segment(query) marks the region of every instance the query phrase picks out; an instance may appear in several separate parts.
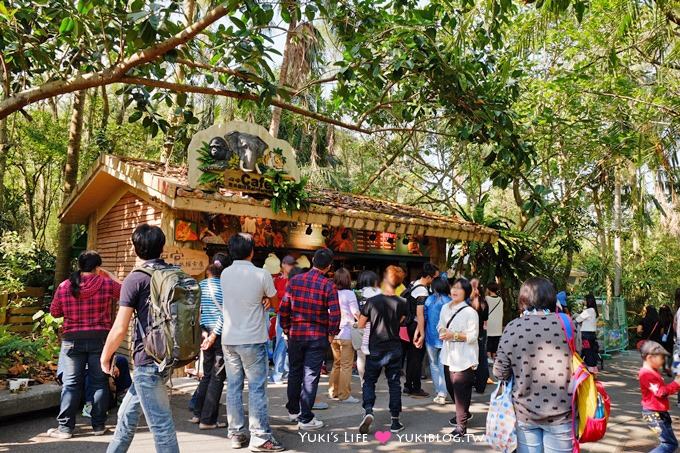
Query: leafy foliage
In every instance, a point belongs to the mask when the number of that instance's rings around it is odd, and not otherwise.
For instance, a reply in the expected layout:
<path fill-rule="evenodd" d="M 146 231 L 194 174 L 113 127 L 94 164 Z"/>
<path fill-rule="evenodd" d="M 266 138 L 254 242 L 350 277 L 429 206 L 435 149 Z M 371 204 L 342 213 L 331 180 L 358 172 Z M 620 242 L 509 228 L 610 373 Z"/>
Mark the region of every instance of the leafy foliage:
<path fill-rule="evenodd" d="M 37 248 L 35 244 L 22 238 L 15 232 L 8 231 L 1 234 L 0 243 L 0 286 L 3 292 L 13 293 L 20 292 L 24 287 L 33 285 L 47 288 L 53 280 L 53 273 L 54 257 L 49 252 Z"/>
<path fill-rule="evenodd" d="M 282 171 L 274 169 L 270 169 L 264 174 L 266 181 L 272 186 L 271 206 L 272 210 L 276 213 L 283 211 L 290 215 L 295 211 L 300 211 L 307 210 L 309 206 L 309 195 L 305 189 L 307 181 L 304 177 L 300 181 L 296 181 L 288 176 Z"/>

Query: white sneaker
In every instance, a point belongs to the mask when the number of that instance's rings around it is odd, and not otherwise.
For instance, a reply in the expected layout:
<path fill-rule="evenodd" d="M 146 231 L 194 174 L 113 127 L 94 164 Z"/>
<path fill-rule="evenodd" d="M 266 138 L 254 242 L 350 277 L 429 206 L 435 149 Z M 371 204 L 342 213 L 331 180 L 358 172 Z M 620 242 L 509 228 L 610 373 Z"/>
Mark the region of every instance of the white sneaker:
<path fill-rule="evenodd" d="M 310 421 L 307 423 L 298 422 L 298 428 L 302 430 L 314 430 L 322 428 L 324 426 L 324 422 L 320 420 L 315 417 Z"/>
<path fill-rule="evenodd" d="M 292 422 L 297 422 L 300 414 L 299 413 L 295 414 L 290 414 L 289 412 L 288 417 L 289 421 Z"/>
<path fill-rule="evenodd" d="M 343 400 L 340 400 L 341 403 L 358 403 L 360 400 L 350 395 L 347 399 Z"/>
<path fill-rule="evenodd" d="M 446 403 L 446 399 L 444 396 L 438 395 L 433 400 L 434 403 L 441 405 L 445 405 Z"/>
<path fill-rule="evenodd" d="M 88 402 L 83 406 L 82 415 L 84 417 L 91 418 L 92 403 Z"/>

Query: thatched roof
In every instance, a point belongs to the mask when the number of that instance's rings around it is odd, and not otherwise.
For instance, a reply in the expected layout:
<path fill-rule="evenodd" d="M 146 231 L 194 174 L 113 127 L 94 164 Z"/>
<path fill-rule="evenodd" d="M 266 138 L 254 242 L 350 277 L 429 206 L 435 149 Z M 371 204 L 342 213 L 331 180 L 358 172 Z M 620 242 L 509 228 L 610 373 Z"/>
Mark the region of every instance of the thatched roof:
<path fill-rule="evenodd" d="M 108 155 L 103 155 L 87 173 L 65 205 L 60 215 L 61 222 L 70 223 L 87 223 L 90 214 L 99 207 L 106 204 L 110 197 L 127 189 L 138 194 L 144 194 L 152 199 L 173 209 L 254 216 L 279 220 L 329 225 L 368 230 L 431 236 L 435 237 L 493 242 L 497 241 L 497 234 L 494 230 L 464 220 L 454 216 L 450 217 L 415 207 L 361 195 L 344 193 L 325 189 L 311 189 L 311 205 L 308 211 L 294 213 L 291 218 L 284 213 L 275 214 L 270 207 L 270 201 L 223 189 L 218 192 L 209 192 L 189 187 L 186 168 L 170 166 L 153 161 Z"/>

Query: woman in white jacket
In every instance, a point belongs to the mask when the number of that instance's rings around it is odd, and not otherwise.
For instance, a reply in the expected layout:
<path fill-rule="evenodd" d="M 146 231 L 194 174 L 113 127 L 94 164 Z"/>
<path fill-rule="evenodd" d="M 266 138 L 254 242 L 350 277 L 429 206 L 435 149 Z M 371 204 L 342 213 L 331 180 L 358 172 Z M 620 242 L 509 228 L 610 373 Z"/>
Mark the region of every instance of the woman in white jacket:
<path fill-rule="evenodd" d="M 467 423 L 471 415 L 469 410 L 472 392 L 475 380 L 475 371 L 478 365 L 478 349 L 479 319 L 477 312 L 467 304 L 466 300 L 470 297 L 472 290 L 471 283 L 466 279 L 460 278 L 455 280 L 451 288 L 451 295 L 452 301 L 444 306 L 441 311 L 438 329 L 443 343 L 441 354 L 441 361 L 444 365 L 447 382 L 447 386 L 456 406 L 455 424 L 453 419 L 449 422 L 456 427 L 452 433 L 453 437 L 461 437 L 466 435 Z"/>

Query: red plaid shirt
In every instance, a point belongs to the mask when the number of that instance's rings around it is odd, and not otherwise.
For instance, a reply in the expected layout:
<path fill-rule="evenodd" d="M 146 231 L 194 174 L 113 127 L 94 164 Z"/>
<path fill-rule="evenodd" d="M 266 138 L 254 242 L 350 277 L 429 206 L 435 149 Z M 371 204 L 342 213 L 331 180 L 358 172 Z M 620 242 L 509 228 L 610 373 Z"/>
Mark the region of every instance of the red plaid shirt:
<path fill-rule="evenodd" d="M 67 280 L 61 283 L 55 293 L 49 312 L 55 317 L 64 317 L 63 334 L 65 339 L 71 339 L 75 337 L 83 338 L 89 336 L 88 333 L 101 334 L 109 331 L 112 325 L 112 302 L 119 300 L 121 285 L 106 277 L 98 275 L 83 275 L 81 280 L 79 296 L 76 300 L 71 291 L 71 282 Z"/>
<path fill-rule="evenodd" d="M 279 307 L 279 312 L 282 330 L 288 333 L 289 338 L 299 340 L 312 340 L 338 334 L 341 317 L 336 286 L 333 281 L 327 278 L 317 269 L 312 269 L 307 272 L 296 276 L 289 280 L 284 297 Z"/>

